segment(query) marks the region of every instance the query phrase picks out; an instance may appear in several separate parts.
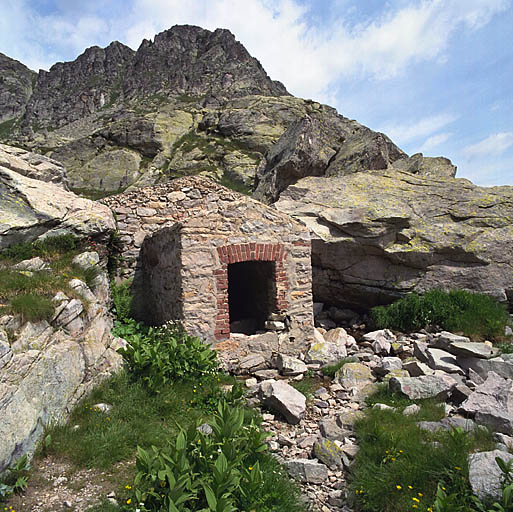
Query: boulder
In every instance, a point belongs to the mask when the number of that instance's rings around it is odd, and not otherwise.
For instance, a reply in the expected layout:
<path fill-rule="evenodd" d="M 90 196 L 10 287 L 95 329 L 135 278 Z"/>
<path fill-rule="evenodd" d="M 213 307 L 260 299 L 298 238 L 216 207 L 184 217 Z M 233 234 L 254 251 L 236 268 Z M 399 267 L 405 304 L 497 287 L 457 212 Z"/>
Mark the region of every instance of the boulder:
<path fill-rule="evenodd" d="M 45 236 L 58 235 L 68 233 L 81 237 L 89 237 L 99 239 L 106 239 L 115 228 L 115 222 L 112 213 L 109 208 L 93 201 L 79 197 L 54 184 L 36 180 L 17 173 L 0 165 L 0 249 L 22 241 L 32 241 Z"/>
<path fill-rule="evenodd" d="M 457 385 L 457 380 L 442 372 L 438 372 L 433 375 L 414 377 L 391 378 L 389 382 L 389 387 L 392 392 L 400 393 L 410 399 L 422 399 L 427 398 L 446 399 L 449 395 L 452 389 Z"/>
<path fill-rule="evenodd" d="M 42 155 L 24 150 L 16 147 L 0 144 L 0 166 L 20 174 L 29 178 L 54 184 L 64 190 L 68 190 L 68 182 L 66 170 L 62 163 Z"/>
<path fill-rule="evenodd" d="M 347 356 L 346 343 L 348 339 L 353 337 L 348 336 L 344 329 L 340 328 L 336 328 L 326 333 L 325 337 L 316 329 L 314 329 L 314 340 L 307 353 L 305 358 L 307 363 L 318 363 L 324 365 L 334 364 Z"/>
<path fill-rule="evenodd" d="M 468 414 L 475 415 L 475 419 L 478 424 L 488 426 L 498 432 L 510 435 L 513 433 L 513 381 L 504 378 L 491 371 L 483 384 L 479 385 L 476 389 L 460 406 L 461 411 Z"/>
<path fill-rule="evenodd" d="M 304 415 L 306 410 L 306 397 L 290 385 L 283 381 L 271 381 L 263 381 L 260 385 L 261 399 L 263 404 L 272 410 L 280 414 L 291 424 L 298 424 Z"/>
<path fill-rule="evenodd" d="M 511 270 L 513 255 L 509 248 L 513 245 L 513 187 L 478 187 L 466 180 L 449 177 L 420 175 L 388 168 L 328 178 L 316 177 L 303 178 L 283 191 L 275 207 L 304 222 L 312 231 L 313 291 L 316 300 L 343 308 L 363 309 L 393 301 L 409 292 L 420 292 L 434 288 L 451 289 L 458 288 L 489 294 L 513 305 L 513 274 Z"/>
<path fill-rule="evenodd" d="M 439 349 L 433 348 L 428 348 L 426 351 L 428 362 L 429 367 L 435 370 L 439 370 L 443 371 L 447 373 L 452 373 L 456 374 L 465 375 L 465 371 L 457 364 L 457 359 L 454 355 Z"/>
<path fill-rule="evenodd" d="M 355 387 L 359 392 L 373 383 L 375 379 L 373 377 L 370 368 L 362 363 L 353 362 L 344 364 L 335 374 L 335 382 L 338 382 L 344 389 L 349 390 Z"/>
<path fill-rule="evenodd" d="M 503 474 L 495 459 L 499 457 L 507 463 L 513 459 L 513 455 L 497 450 L 493 451 L 473 453 L 468 455 L 469 469 L 469 480 L 473 493 L 478 496 L 481 500 L 499 500 L 502 496 L 502 486 Z"/>
<path fill-rule="evenodd" d="M 309 370 L 304 362 L 296 358 L 283 354 L 279 354 L 277 358 L 277 367 L 281 374 L 285 376 L 295 376 L 306 373 Z"/>
<path fill-rule="evenodd" d="M 314 444 L 313 449 L 313 453 L 316 458 L 327 466 L 331 469 L 341 468 L 343 467 L 342 458 L 343 453 L 340 447 L 332 441 L 324 438 Z"/>
<path fill-rule="evenodd" d="M 414 359 L 407 361 L 403 363 L 403 368 L 408 372 L 411 377 L 417 377 L 425 375 L 430 375 L 434 374 L 434 370 L 426 364 Z"/>

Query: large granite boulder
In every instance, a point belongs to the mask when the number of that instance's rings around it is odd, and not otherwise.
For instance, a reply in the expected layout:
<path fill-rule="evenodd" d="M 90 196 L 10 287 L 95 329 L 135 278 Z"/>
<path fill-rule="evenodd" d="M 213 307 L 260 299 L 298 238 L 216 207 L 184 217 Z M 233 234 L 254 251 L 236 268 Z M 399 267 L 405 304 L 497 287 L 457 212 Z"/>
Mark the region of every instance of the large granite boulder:
<path fill-rule="evenodd" d="M 55 184 L 37 180 L 22 175 L 3 166 L 0 160 L 0 249 L 22 241 L 32 241 L 44 236 L 65 234 L 69 233 L 81 237 L 89 237 L 100 240 L 108 238 L 115 228 L 114 216 L 109 208 L 96 202 L 81 198 Z"/>
<path fill-rule="evenodd" d="M 481 188 L 465 180 L 442 176 L 434 177 L 392 169 L 377 171 L 359 172 L 329 179 L 312 177 L 302 179 L 282 192 L 276 208 L 304 222 L 315 235 L 312 244 L 314 300 L 336 305 L 365 308 L 389 302 L 409 292 L 419 292 L 436 287 L 446 289 L 461 288 L 490 294 L 513 305 L 513 254 L 510 249 L 513 243 L 513 187 Z"/>

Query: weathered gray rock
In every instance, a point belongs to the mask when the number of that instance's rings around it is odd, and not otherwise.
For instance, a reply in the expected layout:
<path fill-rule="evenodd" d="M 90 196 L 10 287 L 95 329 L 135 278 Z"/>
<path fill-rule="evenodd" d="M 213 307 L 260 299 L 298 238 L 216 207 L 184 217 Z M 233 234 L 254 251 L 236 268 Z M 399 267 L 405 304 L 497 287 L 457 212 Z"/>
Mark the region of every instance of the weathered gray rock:
<path fill-rule="evenodd" d="M 313 449 L 313 453 L 316 458 L 327 466 L 332 469 L 341 468 L 343 467 L 342 458 L 343 451 L 332 441 L 324 438 L 314 444 Z"/>
<path fill-rule="evenodd" d="M 492 451 L 473 453 L 468 456 L 469 466 L 469 480 L 473 493 L 483 500 L 499 500 L 502 496 L 502 481 L 503 475 L 495 459 L 499 457 L 508 463 L 513 457 L 513 455 L 497 450 Z"/>
<path fill-rule="evenodd" d="M 306 355 L 306 362 L 311 363 L 319 363 L 324 365 L 333 364 L 339 361 L 347 356 L 346 344 L 349 338 L 351 338 L 341 327 L 330 331 L 324 336 L 316 329 L 314 329 L 314 341 L 310 347 Z"/>
<path fill-rule="evenodd" d="M 354 363 L 347 363 L 340 368 L 337 372 L 334 380 L 340 384 L 344 389 L 348 390 L 355 388 L 359 391 L 364 389 L 374 382 L 375 380 L 369 367 L 361 363 L 352 362 Z"/>
<path fill-rule="evenodd" d="M 439 349 L 432 348 L 428 348 L 426 351 L 428 359 L 428 365 L 434 370 L 439 370 L 443 371 L 447 373 L 453 373 L 458 374 L 465 375 L 465 371 L 457 364 L 457 359 L 454 355 Z"/>
<path fill-rule="evenodd" d="M 418 413 L 421 409 L 419 405 L 415 404 L 408 405 L 410 406 L 405 407 L 402 413 L 403 415 L 408 416 L 414 415 Z"/>
<path fill-rule="evenodd" d="M 83 253 L 79 254 L 73 258 L 72 263 L 76 265 L 85 270 L 95 266 L 99 264 L 100 259 L 98 253 L 94 251 L 88 251 Z"/>
<path fill-rule="evenodd" d="M 327 480 L 329 475 L 327 466 L 316 461 L 308 459 L 293 459 L 285 462 L 285 464 L 290 475 L 297 480 L 304 482 L 315 484 L 320 484 Z"/>
<path fill-rule="evenodd" d="M 411 377 L 417 377 L 425 375 L 430 375 L 434 374 L 434 370 L 426 364 L 419 361 L 415 359 L 403 362 L 403 368 L 409 373 Z"/>
<path fill-rule="evenodd" d="M 402 370 L 402 362 L 400 358 L 394 357 L 384 357 L 381 361 L 381 365 L 374 368 L 374 372 L 379 375 L 383 376 L 395 370 Z"/>
<path fill-rule="evenodd" d="M 288 384 L 283 381 L 263 381 L 261 384 L 261 397 L 263 404 L 272 410 L 280 414 L 291 424 L 297 424 L 304 416 L 306 409 L 306 399 L 304 395 Z"/>
<path fill-rule="evenodd" d="M 475 415 L 476 423 L 488 426 L 499 432 L 510 434 L 513 432 L 513 380 L 505 379 L 493 372 L 490 372 L 485 382 L 476 388 L 476 390 L 461 404 L 460 409 L 465 413 Z"/>
<path fill-rule="evenodd" d="M 1 220 L 0 229 L 0 249 L 22 241 L 31 241 L 44 236 L 68 233 L 81 237 L 105 238 L 115 229 L 115 222 L 111 211 L 106 207 L 95 202 L 81 198 L 52 184 L 25 177 L 0 165 L 0 216 Z"/>
<path fill-rule="evenodd" d="M 0 166 L 11 170 L 32 179 L 52 183 L 68 191 L 68 183 L 66 170 L 61 163 L 46 156 L 3 144 L 0 144 Z"/>
<path fill-rule="evenodd" d="M 469 338 L 452 334 L 448 332 L 443 332 L 433 341 L 432 346 L 458 356 L 469 357 L 482 358 L 486 359 L 492 357 L 493 353 L 493 348 L 490 344 L 471 342 Z"/>
<path fill-rule="evenodd" d="M 108 309 L 105 305 L 96 309 L 95 317 L 87 316 L 81 334 L 74 337 L 63 330 L 54 330 L 45 322 L 23 325 L 13 333 L 16 351 L 6 351 L 0 361 L 4 362 L 7 353 L 7 361 L 0 365 L 0 437 L 0 472 L 26 453 L 31 454 L 46 426 L 66 420 L 73 406 L 103 380 L 122 367 L 122 357 L 116 352 L 110 332 L 112 321 L 108 314 Z M 69 303 L 62 292 L 58 297 L 64 305 Z M 0 342 L 0 351 L 6 347 Z"/>
<path fill-rule="evenodd" d="M 341 307 L 366 308 L 394 300 L 408 292 L 437 288 L 449 289 L 460 288 L 489 294 L 511 303 L 513 285 L 512 258 L 509 248 L 513 243 L 513 187 L 480 188 L 467 181 L 448 177 L 431 177 L 388 169 L 362 172 L 331 178 L 310 177 L 302 179 L 287 188 L 276 203 L 278 209 L 304 222 L 316 235 L 312 245 L 314 281 L 314 295 L 318 301 Z"/>
<path fill-rule="evenodd" d="M 335 419 L 330 418 L 326 418 L 319 422 L 319 427 L 322 437 L 331 440 L 335 440 L 342 441 L 352 433 L 349 430 L 341 428 L 337 423 Z"/>
<path fill-rule="evenodd" d="M 449 375 L 439 372 L 434 375 L 416 377 L 391 378 L 389 382 L 389 386 L 391 391 L 400 393 L 411 399 L 435 398 L 440 399 L 444 399 L 448 397 L 452 389 L 457 385 L 457 381 Z"/>
<path fill-rule="evenodd" d="M 241 371 L 251 371 L 262 370 L 267 366 L 265 358 L 260 354 L 250 354 L 239 362 L 239 367 Z"/>
<path fill-rule="evenodd" d="M 426 430 L 430 432 L 435 432 L 441 430 L 447 430 L 449 431 L 455 428 L 460 428 L 466 432 L 470 432 L 474 430 L 477 426 L 475 422 L 470 419 L 455 416 L 444 418 L 439 421 L 421 421 L 416 424 L 423 430 Z"/>
<path fill-rule="evenodd" d="M 289 356 L 285 354 L 279 354 L 277 358 L 277 367 L 280 372 L 285 376 L 294 376 L 306 373 L 309 370 L 304 362 L 296 358 Z"/>
<path fill-rule="evenodd" d="M 30 272 L 40 271 L 48 268 L 48 266 L 40 257 L 36 257 L 31 259 L 25 260 L 12 266 L 13 269 L 17 270 L 32 271 Z"/>

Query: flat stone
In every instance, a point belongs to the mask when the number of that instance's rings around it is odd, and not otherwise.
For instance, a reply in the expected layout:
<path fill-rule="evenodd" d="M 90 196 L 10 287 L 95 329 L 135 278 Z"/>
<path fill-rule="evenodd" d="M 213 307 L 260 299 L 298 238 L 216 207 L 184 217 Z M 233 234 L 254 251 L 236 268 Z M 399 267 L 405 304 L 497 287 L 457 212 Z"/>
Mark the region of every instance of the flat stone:
<path fill-rule="evenodd" d="M 428 348 L 426 352 L 428 359 L 428 364 L 431 368 L 435 370 L 439 370 L 443 371 L 447 373 L 455 373 L 465 375 L 465 371 L 457 364 L 457 359 L 454 355 L 440 349 L 432 348 Z"/>
<path fill-rule="evenodd" d="M 346 363 L 337 372 L 335 376 L 335 381 L 339 383 L 344 389 L 348 390 L 354 388 L 361 390 L 374 381 L 370 368 L 362 363 Z"/>
<path fill-rule="evenodd" d="M 36 257 L 31 259 L 25 260 L 12 266 L 13 269 L 17 270 L 21 270 L 34 272 L 43 270 L 48 268 L 48 266 L 40 257 Z"/>
<path fill-rule="evenodd" d="M 282 375 L 289 376 L 294 376 L 306 373 L 309 370 L 304 362 L 296 358 L 280 353 L 277 358 L 277 367 Z"/>
<path fill-rule="evenodd" d="M 403 362 L 403 369 L 407 371 L 411 377 L 417 377 L 425 375 L 433 375 L 435 371 L 426 364 L 415 359 L 414 360 L 410 360 L 406 362 Z"/>
<path fill-rule="evenodd" d="M 470 432 L 474 430 L 477 426 L 475 422 L 470 419 L 455 416 L 451 417 L 445 418 L 437 422 L 433 421 L 423 421 L 417 422 L 417 425 L 423 430 L 434 432 L 442 430 L 446 430 L 449 431 L 455 428 L 460 428 L 466 432 Z"/>
<path fill-rule="evenodd" d="M 308 459 L 293 459 L 285 462 L 285 465 L 291 477 L 301 482 L 316 484 L 320 484 L 327 480 L 329 475 L 327 465 Z"/>
<path fill-rule="evenodd" d="M 319 427 L 322 437 L 326 438 L 326 439 L 342 441 L 351 434 L 351 432 L 340 427 L 334 419 L 330 418 L 326 418 L 319 422 Z"/>
<path fill-rule="evenodd" d="M 457 385 L 457 380 L 446 374 L 439 373 L 428 376 L 414 377 L 392 378 L 389 382 L 389 387 L 392 392 L 397 392 L 411 399 L 435 398 L 440 399 L 445 399 L 453 388 Z"/>
<path fill-rule="evenodd" d="M 408 406 L 403 410 L 402 414 L 406 416 L 411 416 L 417 414 L 421 409 L 419 405 L 415 404 L 412 404 Z"/>
<path fill-rule="evenodd" d="M 266 366 L 266 361 L 264 357 L 260 354 L 251 354 L 243 358 L 239 363 L 239 368 L 244 371 L 249 371 L 255 369 L 261 369 Z"/>

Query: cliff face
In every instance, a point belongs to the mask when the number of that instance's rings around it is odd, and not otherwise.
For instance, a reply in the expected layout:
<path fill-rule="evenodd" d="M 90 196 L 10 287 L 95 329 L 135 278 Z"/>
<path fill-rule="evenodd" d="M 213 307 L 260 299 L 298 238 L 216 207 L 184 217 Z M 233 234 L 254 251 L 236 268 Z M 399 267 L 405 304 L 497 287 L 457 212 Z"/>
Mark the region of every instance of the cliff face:
<path fill-rule="evenodd" d="M 33 90 L 33 83 L 38 75 L 21 63 L 0 53 L 0 136 L 11 128 L 14 120 L 22 114 Z"/>

